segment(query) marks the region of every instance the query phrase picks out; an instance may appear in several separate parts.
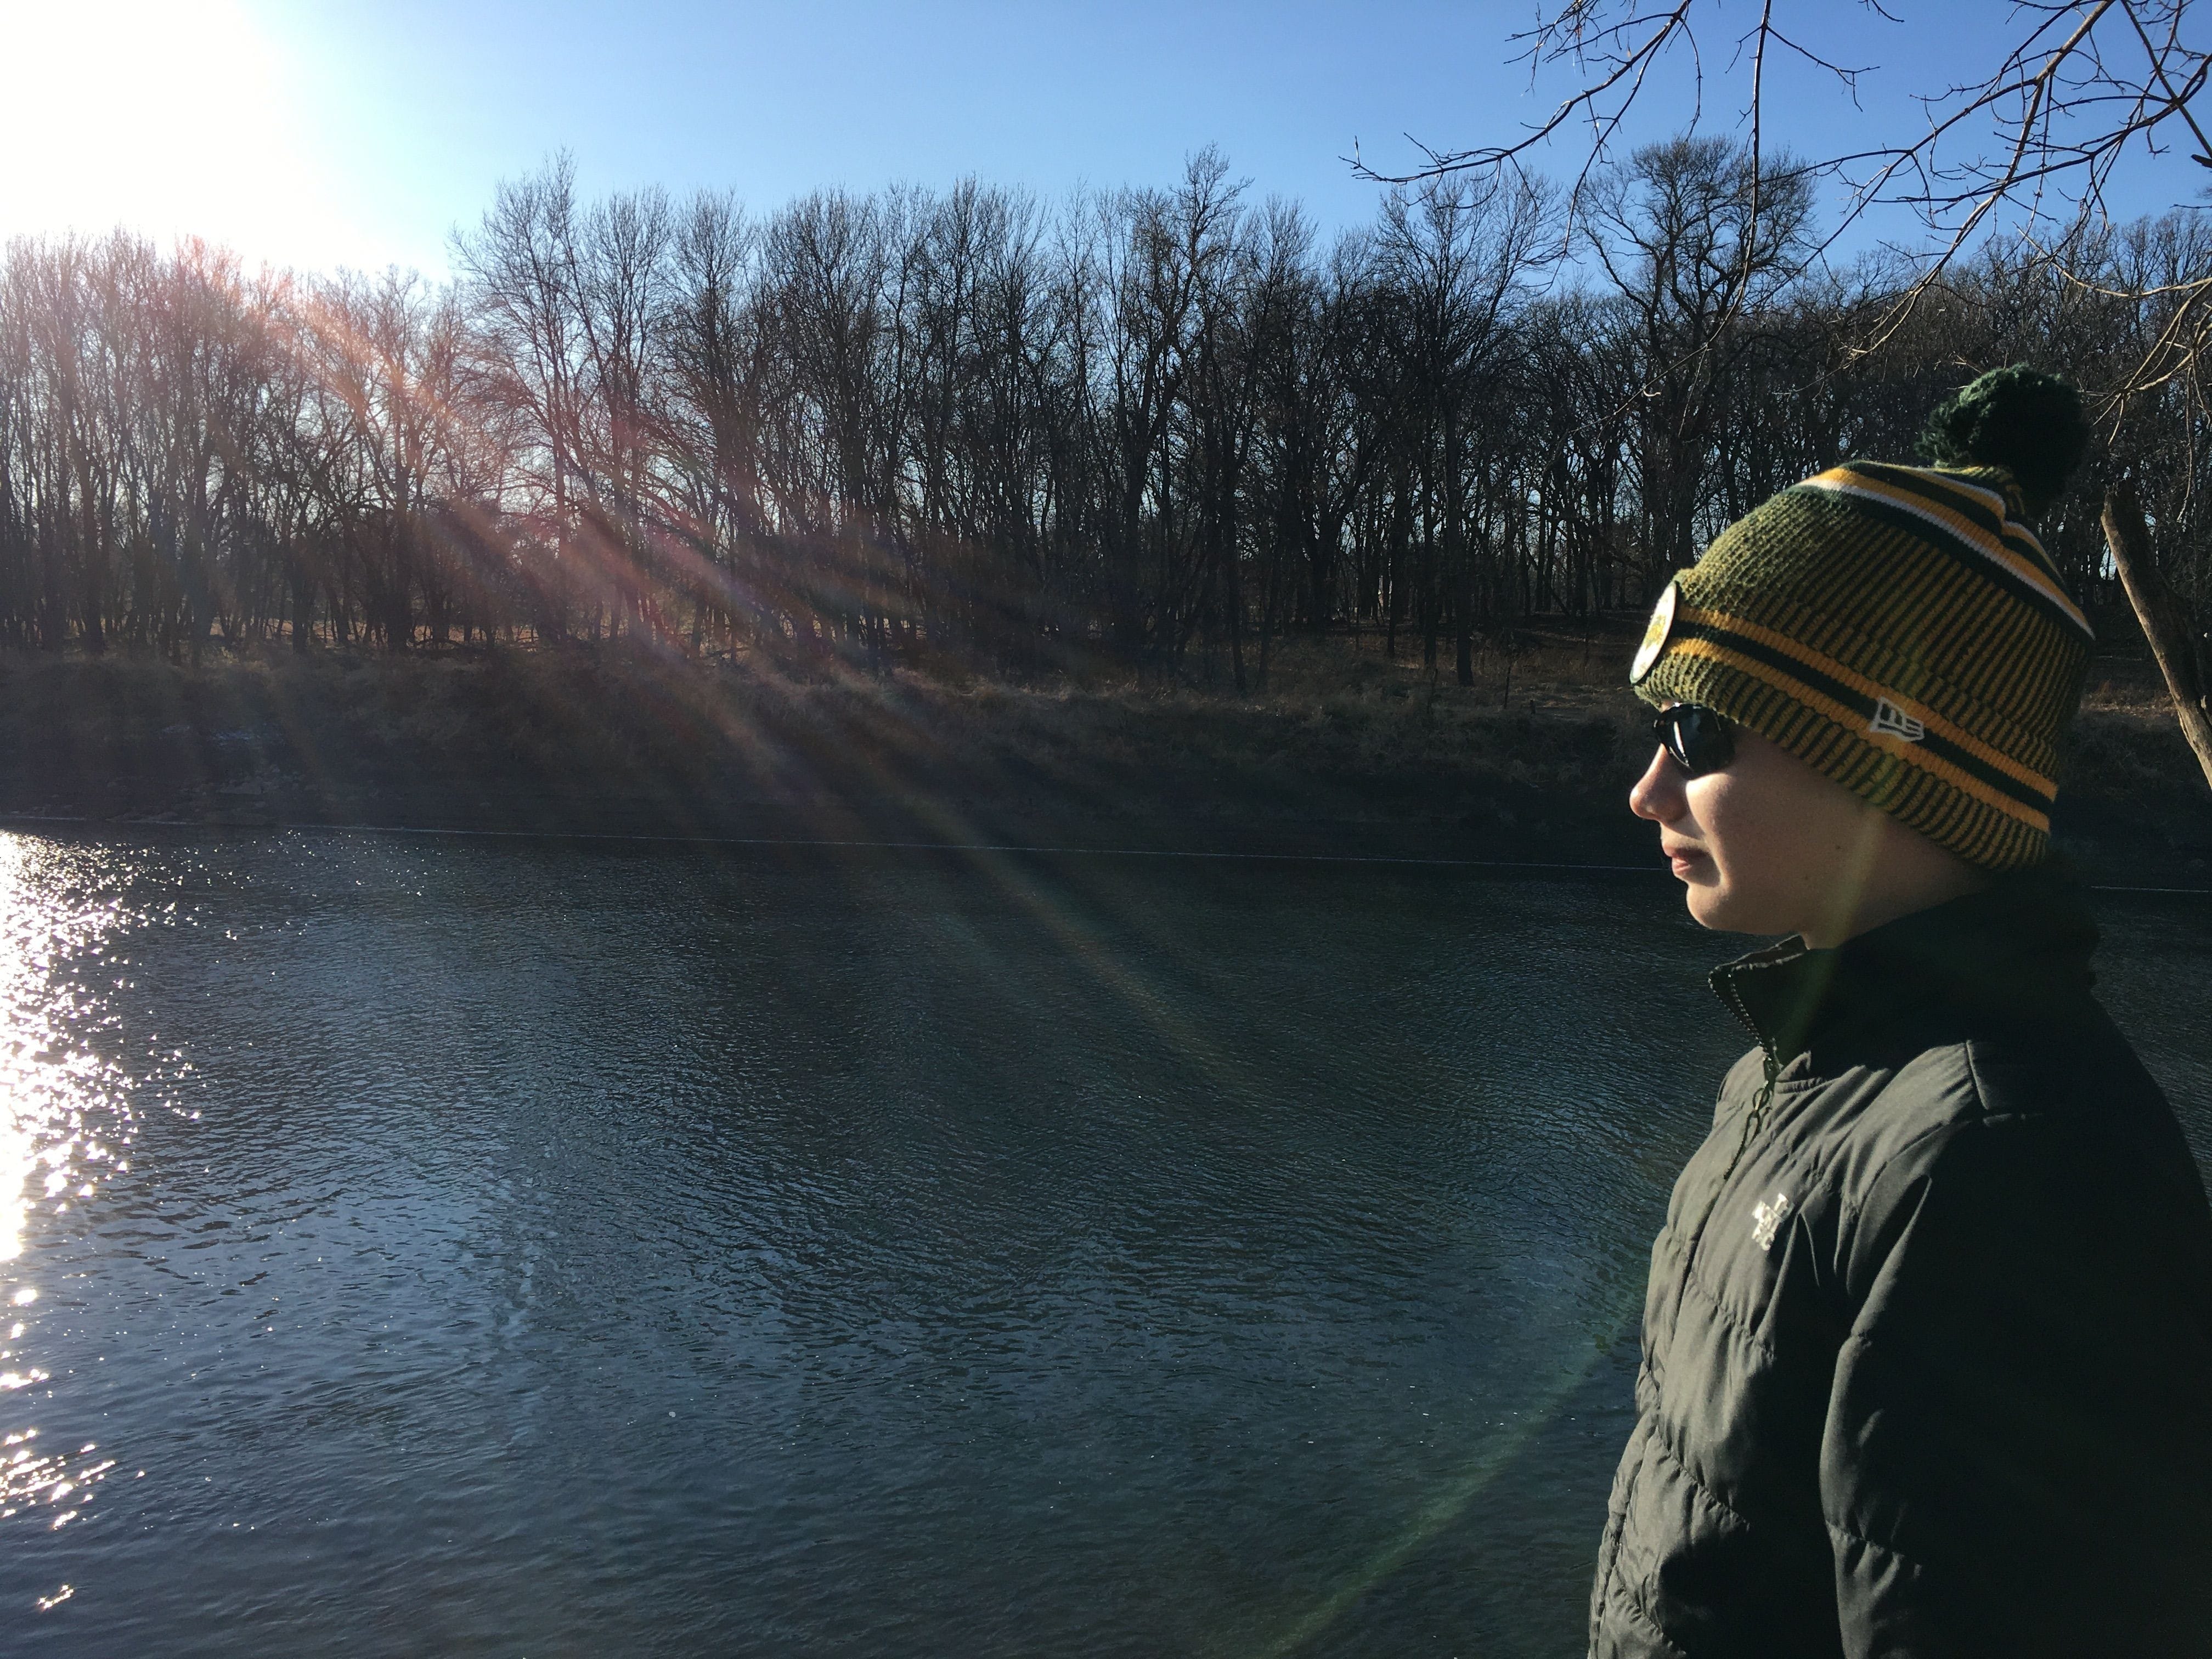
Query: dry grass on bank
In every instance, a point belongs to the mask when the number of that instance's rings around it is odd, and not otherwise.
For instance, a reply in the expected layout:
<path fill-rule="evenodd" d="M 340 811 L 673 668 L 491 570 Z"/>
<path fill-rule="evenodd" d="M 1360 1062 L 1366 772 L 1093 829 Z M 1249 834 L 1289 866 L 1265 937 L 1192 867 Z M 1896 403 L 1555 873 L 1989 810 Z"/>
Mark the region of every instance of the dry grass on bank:
<path fill-rule="evenodd" d="M 1478 655 L 1474 685 L 1457 685 L 1448 645 L 1437 667 L 1385 657 L 1377 637 L 1279 642 L 1265 685 L 1238 696 L 1218 656 L 1213 679 L 1094 671 L 1028 682 L 902 669 L 878 678 L 831 664 L 688 659 L 617 647 L 378 657 L 331 651 L 211 654 L 197 671 L 146 657 L 0 657 L 0 811 L 203 820 L 239 811 L 266 819 L 568 824 L 602 821 L 721 828 L 770 808 L 907 812 L 917 822 L 1029 815 L 1080 824 L 1149 819 L 1224 823 L 1515 827 L 1526 839 L 1582 828 L 1616 834 L 1622 793 L 1648 754 L 1648 726 L 1621 678 L 1639 623 L 1617 617 L 1589 629 L 1533 628 Z M 2106 635 L 2076 743 L 2068 793 L 2091 817 L 2157 823 L 2177 848 L 2212 841 L 2212 806 L 2139 641 L 2103 618 Z"/>

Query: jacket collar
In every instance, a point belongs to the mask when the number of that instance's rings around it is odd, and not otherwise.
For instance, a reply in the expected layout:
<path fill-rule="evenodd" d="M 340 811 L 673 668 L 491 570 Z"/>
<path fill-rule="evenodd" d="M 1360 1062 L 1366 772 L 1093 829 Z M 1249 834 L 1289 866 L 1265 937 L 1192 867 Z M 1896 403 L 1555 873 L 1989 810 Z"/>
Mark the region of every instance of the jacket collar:
<path fill-rule="evenodd" d="M 2099 936 L 2081 882 L 2063 866 L 2049 865 L 2002 875 L 1985 890 L 1893 921 L 1829 950 L 1810 950 L 1795 938 L 1715 969 L 1710 981 L 1717 994 L 1782 1064 L 1846 1029 L 1880 1024 L 1909 1012 L 1948 1008 L 2016 1018 L 2052 1013 L 2085 1000 L 2094 978 L 2087 963 Z"/>

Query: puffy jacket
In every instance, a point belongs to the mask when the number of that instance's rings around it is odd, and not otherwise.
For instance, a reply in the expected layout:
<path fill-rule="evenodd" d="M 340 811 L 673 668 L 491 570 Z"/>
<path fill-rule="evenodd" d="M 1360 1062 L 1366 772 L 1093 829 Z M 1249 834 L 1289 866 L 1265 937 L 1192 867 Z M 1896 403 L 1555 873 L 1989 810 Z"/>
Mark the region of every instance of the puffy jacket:
<path fill-rule="evenodd" d="M 1723 1081 L 1711 1134 L 1680 1176 L 1652 1255 L 1635 1427 L 1615 1478 L 1591 1601 L 1591 1655 L 1736 1656 L 2212 1656 L 2212 1227 L 2201 1176 L 2167 1103 L 2089 992 L 2095 929 L 2075 886 L 2040 871 L 1875 929 L 1832 951 L 1778 945 L 1717 969 L 1713 987 L 1759 1042 Z"/>

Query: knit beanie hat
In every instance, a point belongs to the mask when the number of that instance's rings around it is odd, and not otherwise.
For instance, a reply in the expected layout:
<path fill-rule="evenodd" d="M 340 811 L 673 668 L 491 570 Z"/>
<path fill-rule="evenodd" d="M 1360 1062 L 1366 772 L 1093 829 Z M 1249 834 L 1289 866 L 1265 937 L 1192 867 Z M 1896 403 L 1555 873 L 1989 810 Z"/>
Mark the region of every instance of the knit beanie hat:
<path fill-rule="evenodd" d="M 1992 872 L 2036 864 L 2046 856 L 2061 738 L 2075 709 L 2094 635 L 2025 519 L 2053 500 L 2086 447 L 2089 429 L 2078 392 L 2064 382 L 2019 366 L 1984 375 L 1936 411 L 1921 443 L 1932 468 L 1849 461 L 1778 494 L 1730 526 L 1660 595 L 1630 679 L 1645 702 L 1700 703 L 1776 743 L 1948 851 Z"/>

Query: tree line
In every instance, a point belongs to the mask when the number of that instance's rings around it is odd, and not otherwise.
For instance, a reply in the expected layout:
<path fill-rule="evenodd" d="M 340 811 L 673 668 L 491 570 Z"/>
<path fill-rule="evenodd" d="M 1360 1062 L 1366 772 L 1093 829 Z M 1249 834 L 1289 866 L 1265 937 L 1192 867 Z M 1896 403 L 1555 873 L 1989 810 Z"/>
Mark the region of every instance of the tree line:
<path fill-rule="evenodd" d="M 1530 619 L 1639 608 L 1727 522 L 1783 486 L 1850 456 L 1908 459 L 1927 411 L 1980 369 L 2025 359 L 2099 387 L 2142 361 L 2179 295 L 2212 275 L 2212 240 L 2193 215 L 2079 228 L 2064 252 L 1997 238 L 1948 267 L 1897 325 L 1894 302 L 1922 274 L 1894 258 L 1828 267 L 1811 185 L 1722 138 L 1653 144 L 1585 180 L 1571 221 L 1540 180 L 1445 175 L 1383 194 L 1373 224 L 1325 244 L 1296 204 L 1255 198 L 1210 149 L 1171 187 L 1085 194 L 1056 205 L 983 185 L 815 193 L 759 218 L 711 193 L 678 203 L 655 189 L 585 200 L 566 158 L 507 184 L 453 247 L 455 278 L 258 270 L 198 243 L 164 252 L 136 235 L 15 240 L 0 259 L 0 644 L 198 655 L 212 643 L 412 647 L 628 638 L 669 649 L 838 656 L 878 669 L 939 655 L 999 672 L 1037 672 L 1086 653 L 1152 671 L 1258 688 L 1285 636 L 1354 629 L 1471 683 L 1476 653 Z M 2164 579 L 2201 617 L 2212 593 L 2204 412 L 2190 380 L 2137 393 L 2084 480 L 2045 520 L 2046 541 L 2080 591 L 2100 598 L 2111 570 L 2097 517 L 2105 487 L 2124 479 L 2142 502 Z"/>

